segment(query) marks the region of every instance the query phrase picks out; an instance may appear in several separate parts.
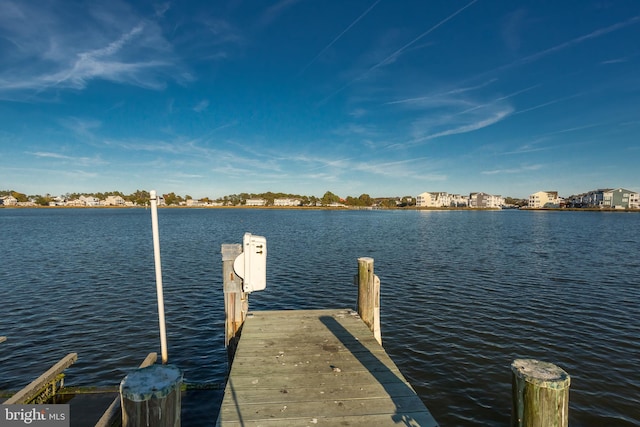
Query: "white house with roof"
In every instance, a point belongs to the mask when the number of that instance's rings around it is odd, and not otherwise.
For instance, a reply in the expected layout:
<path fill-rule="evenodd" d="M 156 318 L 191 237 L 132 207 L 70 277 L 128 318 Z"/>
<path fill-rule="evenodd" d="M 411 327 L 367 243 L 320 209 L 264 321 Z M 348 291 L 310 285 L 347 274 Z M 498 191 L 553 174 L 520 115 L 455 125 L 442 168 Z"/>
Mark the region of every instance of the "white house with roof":
<path fill-rule="evenodd" d="M 542 208 L 549 207 L 556 208 L 560 206 L 560 199 L 557 191 L 539 191 L 529 196 L 528 208 Z"/>
<path fill-rule="evenodd" d="M 500 195 L 492 195 L 487 193 L 481 192 L 475 192 L 469 194 L 468 206 L 472 208 L 501 208 L 504 204 L 504 198 Z"/>
<path fill-rule="evenodd" d="M 451 206 L 451 199 L 448 193 L 444 192 L 423 192 L 416 197 L 416 207 L 446 207 Z"/>
<path fill-rule="evenodd" d="M 109 206 L 124 206 L 125 204 L 125 199 L 118 195 L 114 196 L 112 195 L 106 197 L 104 203 L 104 205 Z"/>
<path fill-rule="evenodd" d="M 301 205 L 301 201 L 299 199 L 283 198 L 278 198 L 274 199 L 274 206 L 299 206 Z"/>
<path fill-rule="evenodd" d="M 17 199 L 11 195 L 7 195 L 0 198 L 0 204 L 4 205 L 5 206 L 13 206 L 17 205 Z"/>
<path fill-rule="evenodd" d="M 100 201 L 97 197 L 91 196 L 81 196 L 77 199 L 80 200 L 84 205 L 85 206 L 89 206 L 91 207 L 100 205 Z"/>
<path fill-rule="evenodd" d="M 247 199 L 245 204 L 247 205 L 245 206 L 265 206 L 266 204 L 266 200 L 261 198 L 254 198 L 252 199 Z"/>
<path fill-rule="evenodd" d="M 451 206 L 458 207 L 465 207 L 469 206 L 469 196 L 466 196 L 458 194 L 451 194 L 450 197 Z"/>

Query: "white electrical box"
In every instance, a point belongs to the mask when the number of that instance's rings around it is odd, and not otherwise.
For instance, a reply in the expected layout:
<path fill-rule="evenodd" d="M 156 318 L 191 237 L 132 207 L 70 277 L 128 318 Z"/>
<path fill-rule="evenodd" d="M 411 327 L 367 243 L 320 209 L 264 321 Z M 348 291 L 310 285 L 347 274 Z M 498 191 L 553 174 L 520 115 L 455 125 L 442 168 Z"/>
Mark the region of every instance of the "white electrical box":
<path fill-rule="evenodd" d="M 236 274 L 243 279 L 243 292 L 249 293 L 255 291 L 266 289 L 266 261 L 267 251 L 266 238 L 262 236 L 256 236 L 249 233 L 245 233 L 243 239 L 243 252 L 234 260 L 234 270 Z"/>

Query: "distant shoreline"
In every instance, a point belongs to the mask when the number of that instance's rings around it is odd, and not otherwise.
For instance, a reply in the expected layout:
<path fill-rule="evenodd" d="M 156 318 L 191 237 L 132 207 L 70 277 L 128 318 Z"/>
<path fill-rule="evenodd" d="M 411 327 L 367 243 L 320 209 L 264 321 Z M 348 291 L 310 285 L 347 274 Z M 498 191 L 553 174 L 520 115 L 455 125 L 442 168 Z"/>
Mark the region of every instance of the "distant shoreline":
<path fill-rule="evenodd" d="M 346 206 L 342 207 L 326 206 L 253 206 L 240 205 L 236 206 L 158 206 L 159 209 L 229 209 L 284 210 L 372 210 L 427 211 L 509 211 L 513 210 L 530 211 L 557 211 L 561 212 L 568 211 L 593 212 L 633 212 L 640 213 L 640 209 L 586 208 L 507 208 L 503 209 L 497 208 L 443 207 L 386 207 L 382 208 L 362 207 L 354 207 Z M 0 209 L 147 209 L 150 207 L 140 206 L 6 206 L 0 205 Z"/>

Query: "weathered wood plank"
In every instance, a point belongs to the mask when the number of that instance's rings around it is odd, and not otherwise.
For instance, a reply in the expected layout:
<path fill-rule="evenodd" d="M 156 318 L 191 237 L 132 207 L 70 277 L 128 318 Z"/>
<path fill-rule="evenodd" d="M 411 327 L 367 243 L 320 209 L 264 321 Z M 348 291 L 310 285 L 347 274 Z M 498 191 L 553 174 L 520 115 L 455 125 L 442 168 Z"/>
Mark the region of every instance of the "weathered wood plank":
<path fill-rule="evenodd" d="M 388 426 L 437 427 L 437 424 L 431 415 L 422 411 L 406 412 L 399 416 L 387 414 L 371 414 L 363 416 L 329 416 L 290 418 L 286 419 L 282 418 L 270 420 L 251 420 L 225 421 L 223 426 L 230 427 L 288 427 L 311 426 L 344 426 L 357 427 Z"/>
<path fill-rule="evenodd" d="M 294 386 L 302 388 L 325 387 L 345 387 L 356 384 L 370 384 L 376 382 L 385 385 L 389 385 L 396 384 L 400 381 L 410 388 L 409 384 L 399 375 L 398 371 L 376 372 L 375 374 L 367 371 L 331 373 L 325 373 L 313 375 L 296 373 L 278 375 L 276 378 L 272 377 L 265 378 L 260 371 L 256 370 L 253 374 L 245 375 L 234 375 L 233 379 L 236 390 L 253 389 L 280 389 Z"/>
<path fill-rule="evenodd" d="M 249 357 L 234 361 L 235 375 L 250 375 L 255 371 L 257 362 L 261 364 L 260 370 L 262 374 L 280 374 L 293 373 L 312 374 L 336 371 L 345 372 L 366 371 L 370 372 L 387 371 L 399 372 L 395 364 L 387 357 L 382 357 L 385 353 L 379 353 L 380 357 L 370 353 L 363 353 L 356 355 L 344 352 L 331 354 L 306 357 L 299 356 L 294 358 L 286 357 L 286 352 L 281 358 L 271 357 Z"/>
<path fill-rule="evenodd" d="M 17 404 L 26 403 L 39 394 L 45 386 L 56 379 L 56 377 L 77 360 L 77 353 L 70 353 L 54 365 L 48 370 L 21 390 L 8 399 L 2 404 Z"/>
<path fill-rule="evenodd" d="M 415 395 L 407 397 L 360 399 L 335 399 L 311 400 L 298 402 L 258 403 L 246 403 L 240 406 L 230 405 L 222 405 L 219 419 L 223 420 L 237 416 L 245 421 L 256 420 L 261 420 L 309 417 L 310 418 L 345 416 L 387 415 L 391 416 L 405 412 L 415 412 L 424 409 L 424 403 Z"/>
<path fill-rule="evenodd" d="M 415 392 L 406 384 L 396 383 L 383 384 L 371 381 L 357 385 L 345 384 L 338 385 L 332 384 L 308 384 L 307 387 L 302 387 L 298 384 L 292 383 L 284 384 L 279 388 L 236 388 L 235 402 L 245 404 L 251 404 L 255 402 L 270 403 L 281 403 L 285 404 L 297 402 L 319 401 L 323 400 L 366 399 L 400 397 L 408 397 L 415 396 Z"/>
<path fill-rule="evenodd" d="M 438 426 L 427 409 L 365 324 L 348 309 L 264 312 L 255 312 L 246 319 L 231 370 L 218 420 L 219 426 L 254 425 L 276 426 L 321 424 L 326 426 L 347 424 L 352 425 L 411 425 Z"/>

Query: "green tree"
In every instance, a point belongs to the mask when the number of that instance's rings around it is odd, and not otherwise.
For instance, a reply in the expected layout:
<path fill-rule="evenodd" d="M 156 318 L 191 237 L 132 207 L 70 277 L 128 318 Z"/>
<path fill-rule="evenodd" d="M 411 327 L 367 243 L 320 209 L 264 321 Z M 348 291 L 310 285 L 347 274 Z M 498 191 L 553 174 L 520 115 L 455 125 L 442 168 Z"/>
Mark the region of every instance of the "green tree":
<path fill-rule="evenodd" d="M 181 197 L 176 195 L 174 192 L 172 192 L 168 194 L 164 194 L 163 197 L 167 206 L 176 205 L 178 205 L 181 199 Z"/>
<path fill-rule="evenodd" d="M 360 206 L 372 206 L 373 204 L 373 199 L 367 194 L 362 194 L 358 197 L 359 205 Z"/>
<path fill-rule="evenodd" d="M 21 193 L 14 191 L 12 191 L 11 194 L 18 202 L 27 202 L 28 200 L 28 198 L 26 194 Z"/>
<path fill-rule="evenodd" d="M 334 203 L 337 203 L 341 200 L 338 196 L 333 193 L 329 191 L 327 191 L 323 196 L 321 200 L 322 205 L 326 206 L 330 205 Z"/>
<path fill-rule="evenodd" d="M 54 200 L 53 199 L 48 193 L 46 196 L 42 196 L 38 195 L 39 196 L 34 196 L 35 202 L 37 205 L 44 206 L 48 206 L 50 201 Z"/>
<path fill-rule="evenodd" d="M 394 199 L 385 199 L 380 201 L 380 206 L 387 208 L 395 208 L 397 207 L 396 200 Z"/>

